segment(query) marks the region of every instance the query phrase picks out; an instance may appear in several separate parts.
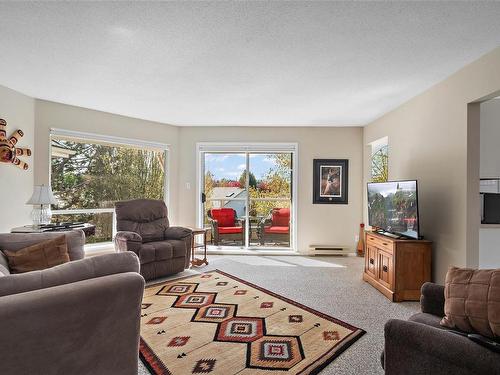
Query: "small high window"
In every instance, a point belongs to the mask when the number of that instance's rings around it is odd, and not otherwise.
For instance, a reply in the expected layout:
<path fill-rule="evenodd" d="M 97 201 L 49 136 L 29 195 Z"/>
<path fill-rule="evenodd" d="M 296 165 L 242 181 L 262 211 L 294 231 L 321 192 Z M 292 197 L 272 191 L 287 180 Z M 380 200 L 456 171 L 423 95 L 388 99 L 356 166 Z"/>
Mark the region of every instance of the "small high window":
<path fill-rule="evenodd" d="M 389 152 L 388 137 L 384 137 L 371 143 L 371 178 L 372 182 L 383 182 L 388 181 L 389 173 L 389 162 L 388 164 Z"/>

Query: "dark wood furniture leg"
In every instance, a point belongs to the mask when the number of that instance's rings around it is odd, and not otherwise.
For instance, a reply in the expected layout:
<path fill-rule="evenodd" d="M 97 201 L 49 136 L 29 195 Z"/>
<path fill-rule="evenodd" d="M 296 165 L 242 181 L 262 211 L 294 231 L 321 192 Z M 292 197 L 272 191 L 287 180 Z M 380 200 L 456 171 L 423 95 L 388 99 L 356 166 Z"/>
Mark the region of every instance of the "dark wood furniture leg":
<path fill-rule="evenodd" d="M 193 267 L 197 267 L 201 266 L 205 264 L 208 265 L 207 254 L 207 230 L 205 229 L 199 228 L 195 228 L 191 230 L 193 230 L 192 243 L 192 255 L 191 266 Z M 204 257 L 203 259 L 195 258 L 195 249 L 198 248 L 203 248 L 204 250 Z M 203 236 L 203 243 L 197 244 L 195 238 L 198 234 L 199 235 Z"/>

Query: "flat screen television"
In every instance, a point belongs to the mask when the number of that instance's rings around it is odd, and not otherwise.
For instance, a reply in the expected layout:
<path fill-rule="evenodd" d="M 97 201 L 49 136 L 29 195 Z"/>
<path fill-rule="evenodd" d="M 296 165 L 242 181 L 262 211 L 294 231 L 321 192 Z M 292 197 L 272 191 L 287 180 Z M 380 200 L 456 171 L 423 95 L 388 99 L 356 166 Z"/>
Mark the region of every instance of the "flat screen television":
<path fill-rule="evenodd" d="M 368 183 L 368 211 L 369 225 L 386 232 L 416 239 L 419 239 L 418 201 L 417 180 L 411 180 L 409 181 L 398 181 L 375 183 Z"/>

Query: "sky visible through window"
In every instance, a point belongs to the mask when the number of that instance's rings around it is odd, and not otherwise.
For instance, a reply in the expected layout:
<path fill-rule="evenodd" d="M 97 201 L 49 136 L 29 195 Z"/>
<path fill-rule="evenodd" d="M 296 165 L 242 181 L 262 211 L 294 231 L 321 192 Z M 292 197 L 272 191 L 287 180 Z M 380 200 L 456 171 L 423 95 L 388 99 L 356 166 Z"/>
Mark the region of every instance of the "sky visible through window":
<path fill-rule="evenodd" d="M 207 153 L 205 156 L 205 170 L 211 172 L 216 180 L 224 179 L 231 180 L 238 180 L 238 179 L 246 168 L 246 161 L 245 154 L 221 154 Z M 266 154 L 250 154 L 250 171 L 253 173 L 257 180 L 262 180 L 268 171 L 276 168 L 276 162 Z"/>

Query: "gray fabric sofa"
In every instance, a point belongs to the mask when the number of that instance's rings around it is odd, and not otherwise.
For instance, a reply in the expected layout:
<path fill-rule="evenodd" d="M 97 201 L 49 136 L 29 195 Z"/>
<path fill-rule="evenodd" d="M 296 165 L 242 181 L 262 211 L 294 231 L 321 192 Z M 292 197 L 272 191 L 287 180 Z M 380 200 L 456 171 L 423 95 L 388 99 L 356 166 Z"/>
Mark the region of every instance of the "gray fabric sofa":
<path fill-rule="evenodd" d="M 160 200 L 139 199 L 135 200 L 116 202 L 115 207 L 118 232 L 115 237 L 115 248 L 119 251 L 133 251 L 140 259 L 140 272 L 146 280 L 150 280 L 180 272 L 189 267 L 192 242 L 192 231 L 187 228 L 171 226 L 168 219 L 168 211 L 164 202 Z"/>
<path fill-rule="evenodd" d="M 141 305 L 144 288 L 144 279 L 139 274 L 139 261 L 133 253 L 110 254 L 72 261 L 49 269 L 18 274 L 10 274 L 4 271 L 0 272 L 0 374 L 73 374 L 77 375 L 98 374 L 137 374 Z M 62 233 L 40 234 L 0 234 L 0 248 L 13 250 Z M 81 233 L 73 231 L 68 233 L 72 259 L 83 256 L 83 245 L 80 241 Z"/>
<path fill-rule="evenodd" d="M 55 238 L 64 234 L 66 236 L 66 240 L 70 261 L 84 259 L 84 252 L 85 236 L 82 230 L 72 230 L 65 232 L 26 233 L 0 233 L 0 250 L 8 250 L 15 251 L 32 245 L 37 243 Z M 0 251 L 0 276 L 10 274 L 7 259 Z"/>
<path fill-rule="evenodd" d="M 421 294 L 421 312 L 410 317 L 408 321 L 392 319 L 385 324 L 385 346 L 382 358 L 382 364 L 387 375 L 399 374 L 420 375 L 438 374 L 445 375 L 500 374 L 500 354 L 482 346 L 459 334 L 440 326 L 440 321 L 444 315 L 444 286 L 426 282 L 422 287 Z"/>

